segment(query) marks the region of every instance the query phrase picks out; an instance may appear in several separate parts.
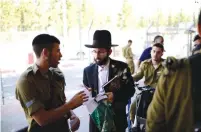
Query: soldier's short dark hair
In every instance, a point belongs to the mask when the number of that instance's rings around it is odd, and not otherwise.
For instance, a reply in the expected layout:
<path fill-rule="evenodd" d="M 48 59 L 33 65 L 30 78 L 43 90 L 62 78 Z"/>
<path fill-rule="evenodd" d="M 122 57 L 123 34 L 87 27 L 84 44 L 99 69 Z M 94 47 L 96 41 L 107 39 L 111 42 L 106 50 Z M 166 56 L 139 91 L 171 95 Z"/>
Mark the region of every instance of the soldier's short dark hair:
<path fill-rule="evenodd" d="M 132 40 L 128 40 L 128 43 L 132 43 Z"/>
<path fill-rule="evenodd" d="M 33 49 L 36 55 L 36 57 L 40 57 L 41 53 L 44 48 L 48 49 L 50 51 L 52 50 L 54 42 L 55 43 L 60 44 L 60 43 L 59 39 L 54 36 L 47 34 L 40 34 L 38 35 L 33 39 L 32 43 Z"/>
<path fill-rule="evenodd" d="M 162 53 L 164 50 L 164 46 L 162 44 L 158 43 L 155 44 L 151 47 L 157 47 L 162 49 Z"/>
<path fill-rule="evenodd" d="M 164 40 L 163 36 L 159 35 L 158 35 L 154 37 L 154 43 L 157 39 L 162 38 L 163 42 Z"/>

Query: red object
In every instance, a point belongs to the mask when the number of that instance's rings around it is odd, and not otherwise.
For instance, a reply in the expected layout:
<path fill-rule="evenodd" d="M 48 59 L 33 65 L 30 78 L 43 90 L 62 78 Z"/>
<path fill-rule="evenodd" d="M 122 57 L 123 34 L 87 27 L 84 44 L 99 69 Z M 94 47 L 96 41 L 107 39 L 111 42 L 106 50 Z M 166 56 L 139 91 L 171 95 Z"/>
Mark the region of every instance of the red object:
<path fill-rule="evenodd" d="M 34 62 L 34 57 L 33 53 L 28 53 L 28 64 L 33 64 Z"/>

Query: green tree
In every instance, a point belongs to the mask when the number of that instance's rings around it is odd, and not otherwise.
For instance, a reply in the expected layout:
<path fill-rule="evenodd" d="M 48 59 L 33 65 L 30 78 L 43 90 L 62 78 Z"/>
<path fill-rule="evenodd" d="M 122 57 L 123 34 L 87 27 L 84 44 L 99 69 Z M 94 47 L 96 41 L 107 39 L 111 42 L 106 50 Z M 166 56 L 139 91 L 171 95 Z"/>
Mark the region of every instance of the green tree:
<path fill-rule="evenodd" d="M 111 22 L 111 18 L 109 15 L 107 16 L 106 17 L 105 23 L 107 24 L 110 24 Z"/>
<path fill-rule="evenodd" d="M 87 26 L 89 25 L 94 14 L 93 15 L 94 11 L 91 4 L 85 0 L 82 0 L 81 11 L 80 9 L 81 13 L 80 11 L 81 15 L 81 28 L 89 27 Z"/>
<path fill-rule="evenodd" d="M 139 28 L 143 28 L 146 27 L 146 23 L 144 18 L 145 17 L 141 16 L 139 22 L 138 21 L 138 26 Z"/>
<path fill-rule="evenodd" d="M 118 26 L 121 30 L 122 27 L 122 23 L 123 19 L 122 13 L 118 13 L 117 28 Z"/>
<path fill-rule="evenodd" d="M 158 16 L 158 25 L 161 26 L 165 26 L 166 22 L 166 20 L 164 16 L 162 11 L 160 9 L 158 12 L 157 18 Z"/>
<path fill-rule="evenodd" d="M 66 5 L 67 9 L 67 32 L 69 36 L 69 32 L 73 25 L 74 23 L 75 25 L 76 21 L 75 19 L 74 21 L 72 15 L 76 15 L 75 12 L 76 12 L 75 7 L 71 1 L 69 0 L 66 1 L 67 7 Z"/>
<path fill-rule="evenodd" d="M 189 15 L 188 17 L 183 11 L 183 9 L 181 9 L 180 12 L 178 12 L 175 16 L 174 20 L 174 24 L 172 25 L 176 26 L 180 23 L 185 23 L 191 21 L 192 21 Z"/>
<path fill-rule="evenodd" d="M 171 13 L 169 13 L 168 17 L 167 26 L 171 27 L 172 25 L 173 27 L 173 17 Z"/>
<path fill-rule="evenodd" d="M 63 26 L 62 11 L 62 2 L 59 0 L 50 0 L 49 3 L 49 4 L 46 10 L 45 16 L 42 16 L 45 18 L 42 18 L 46 21 L 45 22 L 43 25 L 44 29 L 52 28 L 57 31 L 58 34 L 59 32 L 60 36 L 63 32 L 63 28 L 62 30 Z"/>
<path fill-rule="evenodd" d="M 165 18 L 162 11 L 160 10 L 162 9 L 158 9 L 156 13 L 157 14 L 155 14 L 152 16 L 153 24 L 155 27 L 164 26 L 165 26 L 167 22 L 167 18 L 166 20 Z"/>
<path fill-rule="evenodd" d="M 1 31 L 5 31 L 12 28 L 13 24 L 13 21 L 12 21 L 14 18 L 13 14 L 14 10 L 13 10 L 14 8 L 11 0 L 6 0 L 8 1 L 1 1 L 0 4 L 0 29 Z"/>
<path fill-rule="evenodd" d="M 15 6 L 15 10 L 14 15 L 16 19 L 16 21 L 17 27 L 19 31 L 26 31 L 31 30 L 33 29 L 32 25 L 35 23 L 36 19 L 35 14 L 36 16 L 35 9 L 36 11 L 36 7 L 32 1 L 18 1 L 20 2 L 16 5 Z"/>
<path fill-rule="evenodd" d="M 132 19 L 130 19 L 132 16 L 132 7 L 129 3 L 128 0 L 124 0 L 123 3 L 122 7 L 122 11 L 119 13 L 118 14 L 118 18 L 117 27 L 121 28 L 119 29 L 124 29 L 128 27 L 129 23 L 129 21 Z"/>

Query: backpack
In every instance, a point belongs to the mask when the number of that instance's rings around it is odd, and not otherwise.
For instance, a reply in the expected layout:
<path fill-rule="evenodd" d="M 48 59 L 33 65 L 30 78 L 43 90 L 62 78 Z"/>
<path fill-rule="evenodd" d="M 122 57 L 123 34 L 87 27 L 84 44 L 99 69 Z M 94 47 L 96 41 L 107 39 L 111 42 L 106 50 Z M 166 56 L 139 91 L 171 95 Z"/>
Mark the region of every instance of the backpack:
<path fill-rule="evenodd" d="M 154 93 L 155 90 L 151 89 L 143 91 L 138 95 L 138 97 L 139 100 L 137 100 L 137 107 L 136 111 L 137 109 L 136 114 L 137 116 L 145 119 L 147 118 L 147 111 L 150 104 L 152 100 Z"/>

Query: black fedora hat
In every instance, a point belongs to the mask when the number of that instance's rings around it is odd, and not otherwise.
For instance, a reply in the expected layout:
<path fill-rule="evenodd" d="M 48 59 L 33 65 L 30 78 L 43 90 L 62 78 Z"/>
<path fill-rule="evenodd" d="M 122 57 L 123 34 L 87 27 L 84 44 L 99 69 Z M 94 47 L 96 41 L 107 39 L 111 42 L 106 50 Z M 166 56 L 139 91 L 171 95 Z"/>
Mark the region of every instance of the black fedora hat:
<path fill-rule="evenodd" d="M 93 36 L 93 43 L 92 45 L 86 44 L 85 46 L 89 48 L 108 48 L 117 46 L 119 45 L 112 45 L 111 38 L 111 33 L 107 30 L 96 30 Z"/>

